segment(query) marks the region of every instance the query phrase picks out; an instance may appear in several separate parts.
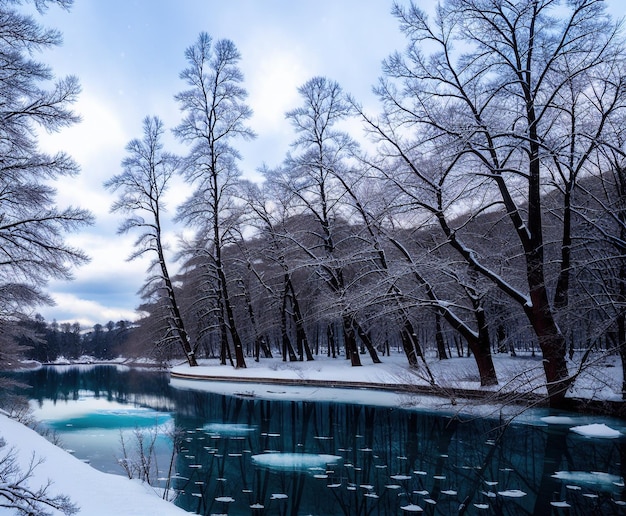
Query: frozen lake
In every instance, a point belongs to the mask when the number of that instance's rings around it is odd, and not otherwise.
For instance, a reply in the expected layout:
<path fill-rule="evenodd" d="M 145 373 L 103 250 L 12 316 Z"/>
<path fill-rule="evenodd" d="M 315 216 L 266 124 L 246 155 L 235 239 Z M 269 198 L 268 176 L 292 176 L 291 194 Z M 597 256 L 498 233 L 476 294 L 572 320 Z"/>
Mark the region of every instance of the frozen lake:
<path fill-rule="evenodd" d="M 137 436 L 155 449 L 150 467 L 150 479 L 161 488 L 170 485 L 179 506 L 200 514 L 351 514 L 407 514 L 420 511 L 429 514 L 549 514 L 570 506 L 574 514 L 621 514 L 625 507 L 626 423 L 621 421 L 530 409 L 514 422 L 468 415 L 456 417 L 431 410 L 406 409 L 391 397 L 389 406 L 350 403 L 351 391 L 344 392 L 346 401 L 316 401 L 314 388 L 307 399 L 290 400 L 288 388 L 268 387 L 281 394 L 270 400 L 246 394 L 224 394 L 169 384 L 168 374 L 109 366 L 51 367 L 18 375 L 31 388 L 27 391 L 40 424 L 56 432 L 65 448 L 100 470 L 124 475 L 120 460 L 139 460 Z M 124 456 L 120 435 L 127 449 Z"/>

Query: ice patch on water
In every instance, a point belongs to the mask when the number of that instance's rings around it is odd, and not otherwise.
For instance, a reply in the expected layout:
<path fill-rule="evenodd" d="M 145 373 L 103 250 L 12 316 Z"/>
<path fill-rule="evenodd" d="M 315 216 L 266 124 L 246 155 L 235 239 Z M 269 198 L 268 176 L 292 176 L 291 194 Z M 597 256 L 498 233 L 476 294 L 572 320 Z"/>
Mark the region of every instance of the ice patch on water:
<path fill-rule="evenodd" d="M 539 419 L 545 423 L 549 425 L 573 425 L 577 422 L 574 418 L 565 416 L 547 416 Z"/>
<path fill-rule="evenodd" d="M 237 437 L 246 436 L 255 431 L 256 427 L 245 424 L 233 423 L 209 423 L 201 427 L 203 431 L 210 434 L 231 437 Z"/>
<path fill-rule="evenodd" d="M 576 433 L 587 437 L 606 438 L 616 438 L 622 435 L 618 430 L 613 429 L 609 427 L 604 423 L 600 424 L 596 423 L 592 424 L 572 427 L 570 430 Z"/>
<path fill-rule="evenodd" d="M 296 453 L 265 453 L 251 456 L 253 464 L 272 470 L 283 471 L 303 471 L 311 473 L 318 471 L 320 467 L 324 467 L 329 464 L 335 464 L 343 459 L 339 456 L 324 454 Z"/>
<path fill-rule="evenodd" d="M 528 494 L 520 490 L 516 490 L 514 489 L 512 490 L 498 491 L 498 493 L 497 494 L 503 497 L 517 498 L 522 497 L 527 495 Z"/>
<path fill-rule="evenodd" d="M 619 486 L 623 481 L 622 477 L 615 475 L 603 472 L 566 471 L 559 471 L 551 476 L 570 484 L 579 485 L 594 488 L 601 491 L 608 492 L 616 491 Z"/>

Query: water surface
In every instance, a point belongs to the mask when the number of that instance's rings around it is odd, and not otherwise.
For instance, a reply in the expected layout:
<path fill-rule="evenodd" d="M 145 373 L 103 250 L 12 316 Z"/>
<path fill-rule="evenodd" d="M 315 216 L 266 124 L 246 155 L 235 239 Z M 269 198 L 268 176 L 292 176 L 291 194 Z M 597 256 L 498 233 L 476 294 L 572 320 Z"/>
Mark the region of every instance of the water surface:
<path fill-rule="evenodd" d="M 226 395 L 172 387 L 165 373 L 107 366 L 85 367 L 48 367 L 19 375 L 31 387 L 28 391 L 37 419 L 57 433 L 64 446 L 102 471 L 125 475 L 121 460 L 139 459 L 138 447 L 153 444 L 155 453 L 149 466 L 152 483 L 177 493 L 176 503 L 189 511 L 204 514 L 251 514 L 388 515 L 422 512 L 429 514 L 556 514 L 569 508 L 570 514 L 624 514 L 625 422 L 535 410 L 526 412 L 517 422 L 471 416 L 455 417 L 430 411 L 346 403 L 316 402 L 313 393 L 308 401 L 264 400 L 248 395 Z M 602 422 L 623 432 L 621 437 L 610 439 L 577 435 L 570 427 Z"/>

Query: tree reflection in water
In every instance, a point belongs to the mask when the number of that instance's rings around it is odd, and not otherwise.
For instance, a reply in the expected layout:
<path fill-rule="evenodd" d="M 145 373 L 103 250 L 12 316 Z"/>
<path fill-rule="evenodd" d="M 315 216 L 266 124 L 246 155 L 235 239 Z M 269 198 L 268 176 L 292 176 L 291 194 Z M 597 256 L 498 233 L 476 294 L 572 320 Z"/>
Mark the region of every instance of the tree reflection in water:
<path fill-rule="evenodd" d="M 182 439 L 175 465 L 174 489 L 180 491 L 176 504 L 200 514 L 253 514 L 384 515 L 407 514 L 417 510 L 430 515 L 467 514 L 556 514 L 565 509 L 571 514 L 623 514 L 625 438 L 609 440 L 583 438 L 569 431 L 569 427 L 522 424 L 503 425 L 501 421 L 481 418 L 461 418 L 394 407 L 377 407 L 308 401 L 267 401 L 248 396 L 230 396 L 170 388 L 165 374 L 147 371 L 121 370 L 109 366 L 79 370 L 46 368 L 20 377 L 33 386 L 28 395 L 35 400 L 72 400 L 88 392 L 107 399 L 171 412 Z M 168 460 L 161 460 L 161 476 L 167 475 Z M 264 454 L 277 454 L 268 466 Z"/>

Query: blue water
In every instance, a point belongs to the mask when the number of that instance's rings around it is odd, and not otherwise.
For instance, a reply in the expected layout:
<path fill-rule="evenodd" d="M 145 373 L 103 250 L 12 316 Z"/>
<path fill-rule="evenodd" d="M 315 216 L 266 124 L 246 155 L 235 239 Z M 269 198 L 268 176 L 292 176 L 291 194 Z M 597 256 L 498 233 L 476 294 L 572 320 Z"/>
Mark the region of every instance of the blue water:
<path fill-rule="evenodd" d="M 267 401 L 248 396 L 231 396 L 171 388 L 166 374 L 101 366 L 83 369 L 49 368 L 19 375 L 32 388 L 27 392 L 43 426 L 55 431 L 65 447 L 103 471 L 126 474 L 119 462 L 124 456 L 120 439 L 124 439 L 127 458 L 137 457 L 139 435 L 145 445 L 154 441 L 151 481 L 177 495 L 176 504 L 198 514 L 260 514 L 377 515 L 410 514 L 419 510 L 426 514 L 565 514 L 624 514 L 626 441 L 623 435 L 615 439 L 583 437 L 569 430 L 574 425 L 599 422 L 626 432 L 624 421 L 551 413 L 547 410 L 528 411 L 516 422 L 467 416 L 460 417 L 400 408 L 306 401 Z M 569 416 L 547 426 L 542 416 Z"/>

